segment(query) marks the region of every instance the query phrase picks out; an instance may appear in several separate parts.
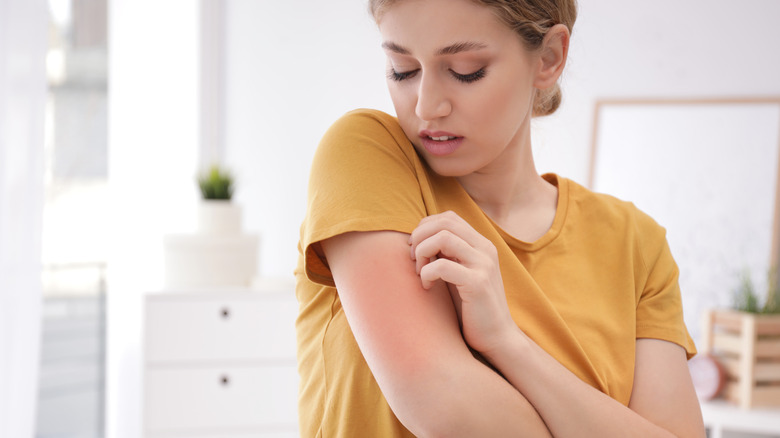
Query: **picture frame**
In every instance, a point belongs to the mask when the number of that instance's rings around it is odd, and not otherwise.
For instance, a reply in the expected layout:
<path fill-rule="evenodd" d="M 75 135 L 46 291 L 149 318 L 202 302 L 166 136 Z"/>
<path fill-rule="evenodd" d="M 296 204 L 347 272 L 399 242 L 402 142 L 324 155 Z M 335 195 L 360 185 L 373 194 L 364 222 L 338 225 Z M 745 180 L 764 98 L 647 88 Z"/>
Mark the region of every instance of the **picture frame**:
<path fill-rule="evenodd" d="M 606 193 L 631 202 L 666 228 L 669 245 L 679 267 L 685 317 L 690 332 L 696 338 L 699 334 L 699 317 L 708 307 L 730 307 L 732 291 L 739 285 L 739 275 L 749 275 L 760 292 L 766 290 L 768 271 L 777 265 L 780 246 L 780 96 L 760 98 L 655 99 L 605 99 L 595 102 L 588 186 L 594 191 Z"/>

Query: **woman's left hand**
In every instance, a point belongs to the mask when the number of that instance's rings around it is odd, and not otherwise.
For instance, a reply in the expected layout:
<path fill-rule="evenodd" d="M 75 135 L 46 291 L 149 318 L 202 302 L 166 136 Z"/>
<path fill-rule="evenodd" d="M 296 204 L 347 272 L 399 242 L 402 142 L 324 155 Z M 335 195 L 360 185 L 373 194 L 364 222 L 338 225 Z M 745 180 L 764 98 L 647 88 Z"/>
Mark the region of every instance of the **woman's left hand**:
<path fill-rule="evenodd" d="M 469 346 L 484 354 L 488 354 L 499 346 L 506 331 L 517 330 L 508 308 L 496 249 L 492 242 L 480 234 L 454 212 L 449 211 L 424 218 L 410 236 L 411 255 L 424 288 L 429 289 L 433 283 L 440 280 L 447 283 L 458 313 L 464 338 Z"/>

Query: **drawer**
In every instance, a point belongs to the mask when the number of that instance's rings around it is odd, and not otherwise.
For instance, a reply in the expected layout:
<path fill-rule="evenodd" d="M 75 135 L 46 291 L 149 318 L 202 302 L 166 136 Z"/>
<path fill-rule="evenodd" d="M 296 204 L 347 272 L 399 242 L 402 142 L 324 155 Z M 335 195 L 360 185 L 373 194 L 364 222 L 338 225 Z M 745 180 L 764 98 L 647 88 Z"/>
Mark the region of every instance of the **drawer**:
<path fill-rule="evenodd" d="M 292 430 L 297 427 L 297 395 L 298 377 L 295 365 L 281 366 L 226 368 L 210 367 L 185 369 L 165 368 L 147 368 L 145 378 L 144 407 L 146 432 L 185 432 L 197 430 L 266 430 L 270 432 Z"/>
<path fill-rule="evenodd" d="M 221 296 L 217 293 L 205 295 L 195 295 L 191 298 L 158 296 L 151 296 L 146 298 L 145 345 L 146 362 L 150 363 L 180 361 L 263 359 L 286 359 L 295 358 L 295 336 L 294 325 L 298 307 L 292 292 L 289 297 L 281 298 L 277 294 L 263 298 L 263 294 L 229 295 Z"/>

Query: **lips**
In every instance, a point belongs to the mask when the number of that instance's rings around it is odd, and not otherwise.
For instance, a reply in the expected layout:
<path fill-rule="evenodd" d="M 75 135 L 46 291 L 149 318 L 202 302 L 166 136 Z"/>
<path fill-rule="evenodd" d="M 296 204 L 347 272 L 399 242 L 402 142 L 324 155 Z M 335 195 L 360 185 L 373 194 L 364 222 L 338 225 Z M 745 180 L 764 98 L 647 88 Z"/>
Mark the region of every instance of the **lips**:
<path fill-rule="evenodd" d="M 445 156 L 454 152 L 461 144 L 464 138 L 448 132 L 440 131 L 432 131 L 422 130 L 419 134 L 423 146 L 428 153 L 435 156 Z"/>

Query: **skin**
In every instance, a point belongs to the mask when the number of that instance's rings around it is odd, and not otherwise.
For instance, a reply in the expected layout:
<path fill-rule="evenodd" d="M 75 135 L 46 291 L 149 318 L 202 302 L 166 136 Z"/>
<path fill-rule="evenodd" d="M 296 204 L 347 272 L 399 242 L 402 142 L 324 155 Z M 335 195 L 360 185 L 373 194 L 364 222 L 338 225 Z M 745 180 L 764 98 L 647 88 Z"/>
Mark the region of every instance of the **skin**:
<path fill-rule="evenodd" d="M 456 436 L 704 437 L 701 416 L 682 348 L 666 341 L 637 339 L 634 389 L 628 408 L 578 379 L 524 334 L 512 320 L 508 310 L 495 247 L 457 215 L 449 212 L 424 218 L 411 235 L 388 231 L 344 234 L 322 241 L 350 327 L 385 397 L 401 422 L 417 436 Z M 552 86 L 563 71 L 568 50 L 569 34 L 565 26 L 553 26 L 539 51 L 527 52 L 513 32 L 498 21 L 490 10 L 466 0 L 404 0 L 391 7 L 380 19 L 379 27 L 388 57 L 389 88 L 402 128 L 431 167 L 438 173 L 456 177 L 481 208 L 504 229 L 520 239 L 531 241 L 541 237 L 549 228 L 555 214 L 557 192 L 536 173 L 531 153 L 530 122 L 534 91 Z M 430 154 L 420 133 L 424 130 L 447 132 L 462 139 L 450 154 Z M 503 378 L 471 356 L 469 346 L 480 352 L 503 374 Z M 480 79 L 463 82 L 464 77 Z"/>

